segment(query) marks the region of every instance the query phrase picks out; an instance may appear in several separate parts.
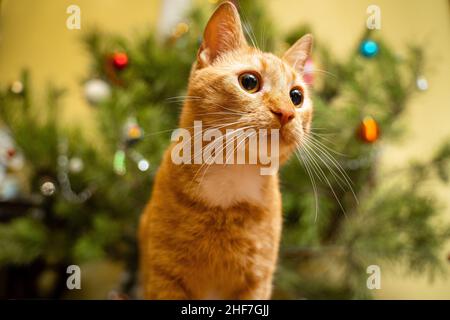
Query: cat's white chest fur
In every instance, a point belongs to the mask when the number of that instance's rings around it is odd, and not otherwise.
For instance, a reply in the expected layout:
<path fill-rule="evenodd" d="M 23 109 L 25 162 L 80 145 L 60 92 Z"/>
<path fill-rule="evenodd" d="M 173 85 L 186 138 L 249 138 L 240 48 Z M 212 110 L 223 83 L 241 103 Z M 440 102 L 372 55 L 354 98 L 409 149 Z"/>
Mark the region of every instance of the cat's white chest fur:
<path fill-rule="evenodd" d="M 262 204 L 264 200 L 263 190 L 265 180 L 268 176 L 262 176 L 258 167 L 250 165 L 214 165 L 206 169 L 204 176 L 200 179 L 200 191 L 199 196 L 210 205 L 227 208 L 242 202 L 247 202 L 255 204 Z"/>

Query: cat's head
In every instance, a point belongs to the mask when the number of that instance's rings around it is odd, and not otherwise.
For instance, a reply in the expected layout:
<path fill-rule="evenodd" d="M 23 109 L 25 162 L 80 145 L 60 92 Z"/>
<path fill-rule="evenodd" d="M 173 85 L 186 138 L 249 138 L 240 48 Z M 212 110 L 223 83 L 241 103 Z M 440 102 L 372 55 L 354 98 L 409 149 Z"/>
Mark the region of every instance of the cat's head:
<path fill-rule="evenodd" d="M 312 104 L 307 87 L 302 77 L 304 65 L 310 55 L 312 46 L 312 35 L 305 35 L 280 57 L 262 51 L 249 45 L 245 39 L 237 9 L 232 3 L 224 2 L 214 13 L 207 24 L 201 46 L 198 53 L 196 62 L 191 73 L 188 95 L 192 98 L 192 103 L 187 103 L 183 116 L 187 124 L 193 120 L 202 120 L 204 127 L 218 127 L 228 124 L 227 128 L 240 128 L 250 126 L 255 129 L 280 129 L 280 156 L 285 158 L 299 145 L 303 135 L 309 133 L 312 117 Z"/>

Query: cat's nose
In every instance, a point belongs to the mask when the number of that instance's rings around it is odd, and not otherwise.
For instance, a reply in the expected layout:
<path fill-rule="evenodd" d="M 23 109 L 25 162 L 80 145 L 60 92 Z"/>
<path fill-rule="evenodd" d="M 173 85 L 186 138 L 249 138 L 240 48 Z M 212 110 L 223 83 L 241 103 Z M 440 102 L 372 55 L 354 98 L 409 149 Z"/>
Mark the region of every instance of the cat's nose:
<path fill-rule="evenodd" d="M 282 126 L 283 126 L 289 122 L 293 119 L 294 119 L 295 115 L 294 111 L 290 110 L 282 109 L 274 109 L 276 110 L 271 109 L 271 112 L 277 116 Z"/>

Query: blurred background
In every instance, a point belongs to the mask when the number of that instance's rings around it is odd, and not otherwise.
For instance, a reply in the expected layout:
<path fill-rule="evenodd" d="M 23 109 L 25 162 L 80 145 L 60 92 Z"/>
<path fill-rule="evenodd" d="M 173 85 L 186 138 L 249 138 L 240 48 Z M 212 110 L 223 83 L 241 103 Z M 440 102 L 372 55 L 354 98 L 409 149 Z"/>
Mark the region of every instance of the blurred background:
<path fill-rule="evenodd" d="M 171 98 L 184 94 L 190 66 L 194 59 L 207 18 L 220 1 L 194 0 L 94 0 L 62 1 L 0 0 L 0 298 L 93 298 L 136 297 L 138 291 L 136 269 L 136 227 L 140 211 L 150 195 L 153 177 L 182 105 Z M 293 159 L 282 171 L 285 223 L 279 267 L 275 283 L 274 298 L 299 299 L 307 298 L 450 299 L 450 245 L 450 189 L 447 183 L 450 159 L 450 89 L 450 2 L 446 0 L 424 1 L 306 0 L 248 1 L 235 1 L 240 10 L 249 42 L 279 54 L 304 33 L 311 32 L 317 41 L 312 59 L 307 64 L 305 79 L 312 88 L 317 112 L 313 125 L 316 141 L 302 164 Z M 66 267 L 72 264 L 80 265 L 82 272 L 82 290 L 66 290 Z M 381 289 L 369 290 L 366 285 L 368 265 L 378 265 L 381 269 Z M 314 175 L 320 208 L 316 220 L 313 190 L 308 172 Z M 376 5 L 379 11 L 368 10 L 369 5 Z M 355 201 L 351 189 L 355 192 L 359 202 Z"/>

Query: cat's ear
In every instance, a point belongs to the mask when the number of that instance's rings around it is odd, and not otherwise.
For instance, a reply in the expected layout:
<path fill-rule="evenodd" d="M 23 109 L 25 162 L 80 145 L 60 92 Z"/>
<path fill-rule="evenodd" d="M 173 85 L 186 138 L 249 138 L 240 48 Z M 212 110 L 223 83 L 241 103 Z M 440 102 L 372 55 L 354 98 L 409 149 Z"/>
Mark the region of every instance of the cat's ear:
<path fill-rule="evenodd" d="M 311 34 L 306 34 L 291 46 L 285 53 L 282 58 L 285 61 L 289 64 L 295 69 L 302 74 L 305 63 L 311 54 L 313 42 L 313 38 Z"/>
<path fill-rule="evenodd" d="M 241 25 L 239 14 L 235 6 L 229 2 L 223 2 L 216 10 L 208 22 L 204 32 L 202 44 L 197 54 L 199 66 L 204 66 L 212 63 L 217 57 L 226 52 L 234 50 L 243 47 L 247 45 L 246 40 Z"/>

